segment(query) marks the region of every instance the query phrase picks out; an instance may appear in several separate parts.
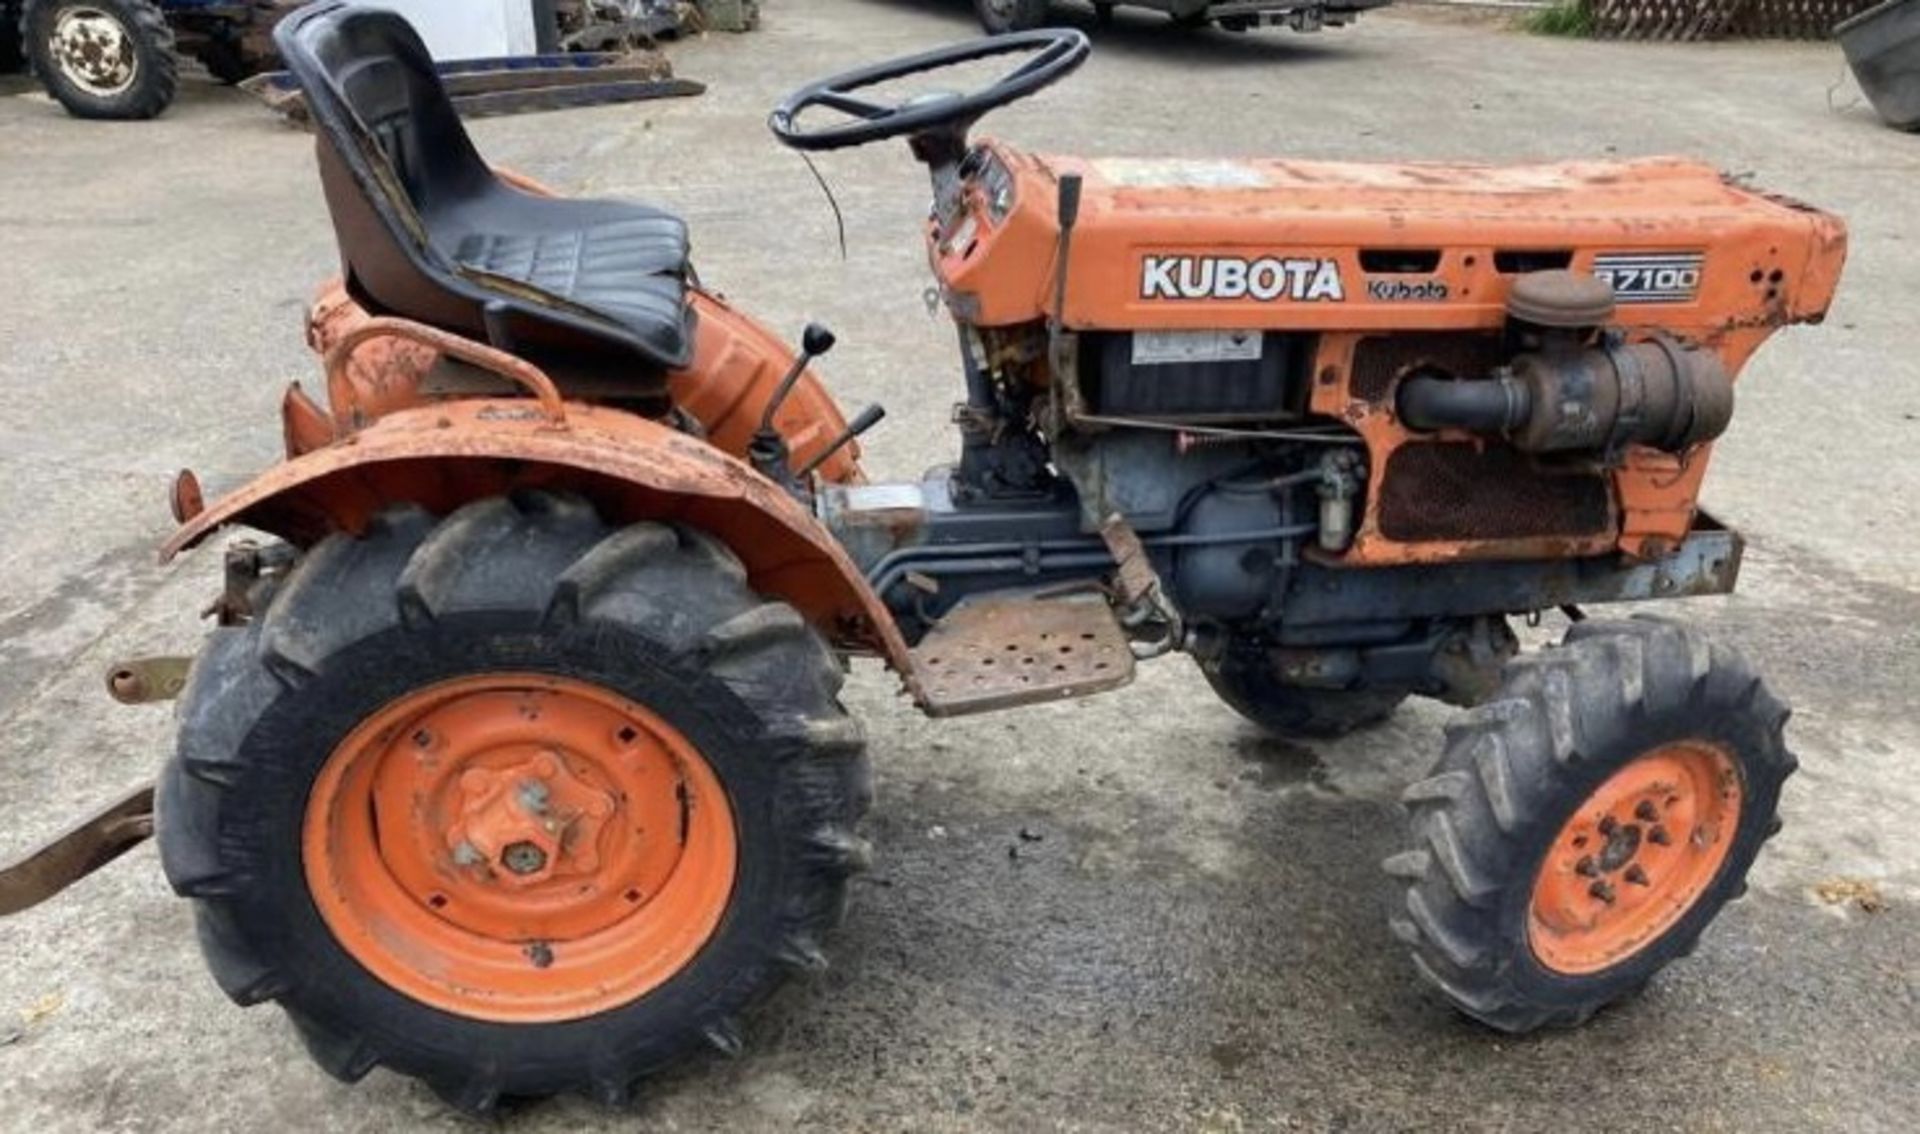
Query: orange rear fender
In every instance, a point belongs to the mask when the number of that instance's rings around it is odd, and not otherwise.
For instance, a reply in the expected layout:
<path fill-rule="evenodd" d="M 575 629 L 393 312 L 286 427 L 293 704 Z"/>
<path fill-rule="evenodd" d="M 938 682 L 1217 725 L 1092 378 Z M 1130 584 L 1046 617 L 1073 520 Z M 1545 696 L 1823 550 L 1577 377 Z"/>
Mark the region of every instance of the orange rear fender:
<path fill-rule="evenodd" d="M 165 562 L 228 524 L 246 525 L 306 547 L 335 531 L 360 532 L 380 509 L 396 502 L 414 502 L 442 515 L 472 500 L 528 487 L 579 492 L 595 502 L 610 522 L 680 521 L 712 534 L 740 555 L 757 590 L 790 602 L 841 647 L 878 653 L 902 674 L 907 673 L 907 647 L 889 613 L 828 529 L 800 503 L 737 459 L 694 437 L 630 413 L 569 402 L 561 426 L 531 398 L 461 400 L 392 411 L 339 441 L 288 459 L 188 519 L 162 549 Z"/>

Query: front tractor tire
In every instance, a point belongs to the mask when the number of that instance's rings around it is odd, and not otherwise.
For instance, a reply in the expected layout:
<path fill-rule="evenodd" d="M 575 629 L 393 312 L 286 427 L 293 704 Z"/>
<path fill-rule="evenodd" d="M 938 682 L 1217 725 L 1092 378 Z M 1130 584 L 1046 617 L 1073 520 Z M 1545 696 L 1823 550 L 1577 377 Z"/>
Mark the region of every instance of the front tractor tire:
<path fill-rule="evenodd" d="M 997 35 L 1040 28 L 1047 22 L 1050 7 L 1049 0 L 974 0 L 975 9 L 982 26 L 989 34 Z"/>
<path fill-rule="evenodd" d="M 140 120 L 156 117 L 172 103 L 178 87 L 174 34 L 154 0 L 26 0 L 21 28 L 24 45 L 34 69 L 50 94 L 73 116 L 88 119 Z"/>
<path fill-rule="evenodd" d="M 1759 849 L 1777 829 L 1778 794 L 1797 763 L 1783 741 L 1788 712 L 1739 655 L 1676 623 L 1637 618 L 1626 622 L 1581 621 L 1560 645 L 1507 664 L 1499 693 L 1448 728 L 1446 749 L 1433 774 L 1405 792 L 1415 846 L 1384 864 L 1399 886 L 1389 922 L 1422 976 L 1464 1013 L 1503 1032 L 1523 1033 L 1548 1025 L 1579 1025 L 1600 1008 L 1637 992 L 1662 966 L 1688 953 L 1721 907 L 1745 891 L 1745 877 Z"/>
<path fill-rule="evenodd" d="M 240 1005 L 278 1001 L 323 1069 L 348 1082 L 380 1065 L 421 1079 L 461 1110 L 483 1114 L 502 1099 L 576 1092 L 619 1106 L 639 1079 L 698 1049 L 739 1050 L 738 1017 L 790 975 L 824 968 L 820 939 L 841 917 L 848 878 L 868 857 L 854 829 L 871 796 L 861 730 L 837 702 L 843 671 L 823 641 L 792 607 L 757 596 L 733 553 L 700 532 L 651 522 L 613 529 L 579 498 L 534 492 L 473 503 L 440 520 L 409 506 L 384 511 L 362 536 L 333 535 L 308 551 L 252 624 L 215 631 L 182 698 L 179 746 L 160 783 L 158 832 L 166 873 L 177 892 L 194 900 L 199 938 L 214 979 Z"/>

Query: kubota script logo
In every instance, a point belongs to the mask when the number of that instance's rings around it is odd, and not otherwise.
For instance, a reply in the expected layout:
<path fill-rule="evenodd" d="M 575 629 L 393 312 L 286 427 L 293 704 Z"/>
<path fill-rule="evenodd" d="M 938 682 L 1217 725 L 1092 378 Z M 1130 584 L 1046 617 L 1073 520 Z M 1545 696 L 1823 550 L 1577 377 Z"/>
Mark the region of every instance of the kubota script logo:
<path fill-rule="evenodd" d="M 1338 263 L 1330 259 L 1266 257 L 1251 260 L 1225 257 L 1149 256 L 1143 260 L 1142 296 L 1147 299 L 1196 300 L 1200 299 L 1314 302 L 1345 300 L 1345 292 Z"/>

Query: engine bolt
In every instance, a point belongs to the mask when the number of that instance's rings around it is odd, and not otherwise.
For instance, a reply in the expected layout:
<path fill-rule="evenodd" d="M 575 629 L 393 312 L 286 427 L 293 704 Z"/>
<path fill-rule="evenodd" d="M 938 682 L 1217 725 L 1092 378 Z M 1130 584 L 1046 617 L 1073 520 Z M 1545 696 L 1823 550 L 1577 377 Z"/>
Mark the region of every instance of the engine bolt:
<path fill-rule="evenodd" d="M 1597 880 L 1589 888 L 1589 895 L 1609 905 L 1613 903 L 1616 895 L 1613 886 L 1604 880 Z"/>
<path fill-rule="evenodd" d="M 1643 800 L 1637 806 L 1634 813 L 1635 817 L 1645 822 L 1654 822 L 1658 817 L 1658 810 L 1650 800 Z"/>
<path fill-rule="evenodd" d="M 1664 827 L 1655 825 L 1648 833 L 1648 841 L 1657 846 L 1668 846 L 1671 842 L 1670 836 Z"/>
<path fill-rule="evenodd" d="M 523 876 L 539 872 L 547 863 L 547 853 L 536 844 L 524 841 L 511 844 L 504 849 L 501 856 L 501 863 L 512 873 Z"/>
<path fill-rule="evenodd" d="M 1627 882 L 1637 885 L 1646 886 L 1650 884 L 1644 869 L 1638 863 L 1628 867 L 1623 876 Z"/>
<path fill-rule="evenodd" d="M 1598 875 L 1598 868 L 1592 856 L 1584 856 L 1576 863 L 1575 872 L 1583 876 L 1592 877 Z"/>

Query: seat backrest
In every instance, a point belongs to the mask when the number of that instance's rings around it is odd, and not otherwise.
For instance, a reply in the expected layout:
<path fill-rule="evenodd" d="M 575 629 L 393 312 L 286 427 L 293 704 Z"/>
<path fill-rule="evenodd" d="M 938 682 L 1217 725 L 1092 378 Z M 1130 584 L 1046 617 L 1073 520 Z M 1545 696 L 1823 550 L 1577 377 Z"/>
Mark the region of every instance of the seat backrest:
<path fill-rule="evenodd" d="M 402 16 L 382 9 L 325 3 L 306 7 L 277 25 L 276 39 L 281 55 L 302 87 L 316 131 L 321 175 L 348 281 L 357 296 L 379 309 L 469 330 L 479 329 L 473 304 L 442 293 L 453 266 L 431 241 L 424 210 L 477 190 L 491 175 L 462 126 L 422 40 Z"/>
<path fill-rule="evenodd" d="M 646 353 L 647 347 L 606 316 L 527 288 L 504 289 L 460 268 L 434 238 L 435 222 L 468 201 L 504 190 L 471 141 L 418 32 L 397 12 L 325 0 L 298 9 L 276 26 L 275 39 L 282 58 L 302 88 L 316 132 L 320 173 L 350 292 L 374 313 L 398 315 L 479 338 L 488 338 L 488 309 L 506 313 L 496 322 L 535 348 Z"/>

